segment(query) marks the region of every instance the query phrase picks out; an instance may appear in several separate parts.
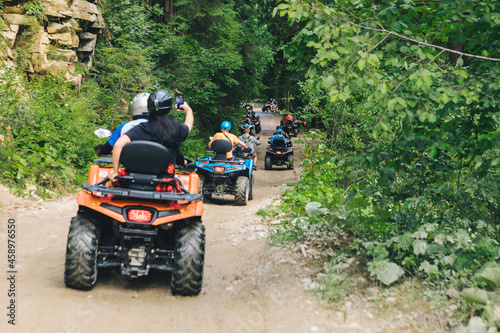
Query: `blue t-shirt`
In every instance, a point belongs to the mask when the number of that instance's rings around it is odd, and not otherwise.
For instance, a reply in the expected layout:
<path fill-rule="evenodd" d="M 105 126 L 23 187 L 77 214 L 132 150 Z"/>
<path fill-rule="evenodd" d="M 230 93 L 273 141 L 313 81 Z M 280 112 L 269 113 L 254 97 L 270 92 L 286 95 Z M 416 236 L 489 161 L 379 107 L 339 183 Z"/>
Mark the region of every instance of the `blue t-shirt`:
<path fill-rule="evenodd" d="M 283 146 L 285 146 L 286 148 L 287 142 L 286 137 L 280 134 L 275 134 L 271 139 L 270 144 L 275 146 L 276 140 L 283 140 Z"/>
<path fill-rule="evenodd" d="M 138 118 L 140 119 L 136 119 L 129 122 L 125 122 L 119 125 L 119 126 L 112 134 L 108 140 L 108 143 L 113 147 L 118 139 L 120 138 L 120 136 L 124 134 L 134 127 L 141 123 L 146 122 L 149 120 L 144 118 Z"/>

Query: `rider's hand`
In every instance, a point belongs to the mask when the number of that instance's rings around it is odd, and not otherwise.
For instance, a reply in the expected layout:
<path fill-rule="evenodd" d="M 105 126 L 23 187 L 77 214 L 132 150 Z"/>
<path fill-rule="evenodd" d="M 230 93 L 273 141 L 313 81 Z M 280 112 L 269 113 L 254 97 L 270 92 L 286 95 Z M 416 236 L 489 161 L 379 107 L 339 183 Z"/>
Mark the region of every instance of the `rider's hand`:
<path fill-rule="evenodd" d="M 112 171 L 108 176 L 108 177 L 111 182 L 115 182 L 118 175 L 118 172 Z"/>
<path fill-rule="evenodd" d="M 190 106 L 185 102 L 184 103 L 180 105 L 177 109 L 178 113 L 180 111 L 182 111 L 186 113 L 189 111 L 193 112 L 192 111 L 192 110 Z"/>

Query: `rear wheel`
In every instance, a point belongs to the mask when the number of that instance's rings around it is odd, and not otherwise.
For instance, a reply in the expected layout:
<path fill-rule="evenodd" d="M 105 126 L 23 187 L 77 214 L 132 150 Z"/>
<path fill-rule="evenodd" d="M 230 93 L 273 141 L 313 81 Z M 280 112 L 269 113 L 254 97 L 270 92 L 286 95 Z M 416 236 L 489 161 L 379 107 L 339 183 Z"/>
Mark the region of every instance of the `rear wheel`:
<path fill-rule="evenodd" d="M 98 241 L 100 228 L 88 215 L 80 214 L 72 218 L 69 231 L 66 251 L 65 264 L 64 281 L 67 287 L 85 290 L 90 290 L 95 286 L 97 278 L 97 261 Z"/>
<path fill-rule="evenodd" d="M 292 169 L 294 168 L 293 163 L 293 157 L 290 153 L 287 157 L 287 167 L 288 169 Z"/>
<path fill-rule="evenodd" d="M 272 163 L 271 156 L 267 155 L 265 158 L 265 170 L 271 170 L 272 168 Z"/>
<path fill-rule="evenodd" d="M 243 176 L 239 176 L 236 181 L 235 202 L 236 205 L 242 206 L 247 205 L 249 197 L 249 186 L 249 181 L 248 177 Z"/>
<path fill-rule="evenodd" d="M 201 222 L 191 222 L 177 231 L 176 238 L 174 261 L 174 267 L 171 279 L 171 291 L 173 295 L 194 296 L 200 293 L 202 286 L 204 265 L 205 247 L 205 229 Z"/>
<path fill-rule="evenodd" d="M 251 177 L 251 180 L 252 178 L 250 189 L 248 200 L 253 200 L 253 197 L 255 185 L 255 178 L 253 174 Z"/>

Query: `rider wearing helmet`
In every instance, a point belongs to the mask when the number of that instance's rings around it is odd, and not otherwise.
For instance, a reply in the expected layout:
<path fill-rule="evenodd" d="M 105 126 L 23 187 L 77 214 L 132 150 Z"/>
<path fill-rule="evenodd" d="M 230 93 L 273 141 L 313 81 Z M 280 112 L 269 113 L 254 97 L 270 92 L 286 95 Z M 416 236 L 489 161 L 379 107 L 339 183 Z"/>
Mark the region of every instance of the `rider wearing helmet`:
<path fill-rule="evenodd" d="M 147 104 L 147 100 L 150 94 L 145 92 L 136 95 L 131 102 L 129 108 L 129 112 L 132 116 L 132 121 L 122 123 L 112 134 L 106 143 L 95 148 L 97 155 L 104 155 L 111 154 L 114 145 L 120 136 L 122 135 L 132 128 L 141 123 L 148 121 Z"/>
<path fill-rule="evenodd" d="M 192 130 L 194 121 L 193 112 L 190 106 L 185 102 L 176 110 L 185 112 L 186 116 L 184 124 L 176 121 L 168 115 L 172 107 L 172 98 L 167 91 L 159 90 L 152 93 L 147 100 L 147 110 L 149 114 L 149 121 L 139 124 L 120 137 L 115 144 L 113 151 L 113 171 L 109 177 L 112 182 L 118 174 L 120 154 L 125 145 L 133 141 L 143 140 L 156 142 L 161 144 L 171 151 L 173 156 L 180 156 L 179 147 L 181 142 L 186 140 L 188 133 Z"/>
<path fill-rule="evenodd" d="M 231 141 L 233 145 L 238 144 L 244 147 L 245 148 L 247 148 L 247 145 L 237 137 L 229 132 L 231 128 L 231 124 L 227 121 L 223 121 L 221 124 L 221 132 L 216 133 L 208 144 L 209 148 L 214 140 L 226 140 Z M 226 153 L 226 159 L 231 159 L 233 156 L 232 150 Z"/>
<path fill-rule="evenodd" d="M 286 145 L 290 147 L 292 146 L 292 142 L 289 140 L 288 139 L 286 132 L 283 132 L 281 128 L 279 128 L 275 131 L 277 132 L 271 137 L 270 141 L 271 147 L 273 144 L 274 140 L 278 139 L 282 139 L 283 140 L 288 144 Z"/>
<path fill-rule="evenodd" d="M 287 133 L 282 130 L 282 128 L 277 128 L 276 132 L 272 135 L 279 135 L 277 134 L 284 136 L 285 138 L 290 139 L 290 137 Z"/>

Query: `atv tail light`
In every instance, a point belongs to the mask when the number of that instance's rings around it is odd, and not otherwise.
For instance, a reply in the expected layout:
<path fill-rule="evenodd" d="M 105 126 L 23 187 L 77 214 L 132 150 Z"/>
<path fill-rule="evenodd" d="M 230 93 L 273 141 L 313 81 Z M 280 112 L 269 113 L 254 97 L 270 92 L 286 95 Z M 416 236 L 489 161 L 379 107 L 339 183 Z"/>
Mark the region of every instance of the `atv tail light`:
<path fill-rule="evenodd" d="M 225 171 L 225 168 L 223 167 L 215 167 L 214 170 L 214 172 L 219 173 L 221 173 Z"/>
<path fill-rule="evenodd" d="M 280 151 L 275 152 L 278 154 L 282 154 L 282 152 Z"/>
<path fill-rule="evenodd" d="M 147 223 L 151 221 L 152 217 L 152 212 L 148 210 L 140 209 L 130 209 L 127 213 L 128 220 L 132 222 Z"/>

